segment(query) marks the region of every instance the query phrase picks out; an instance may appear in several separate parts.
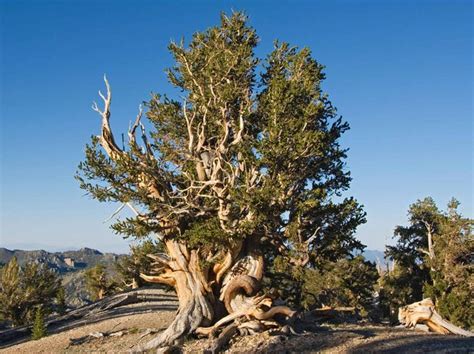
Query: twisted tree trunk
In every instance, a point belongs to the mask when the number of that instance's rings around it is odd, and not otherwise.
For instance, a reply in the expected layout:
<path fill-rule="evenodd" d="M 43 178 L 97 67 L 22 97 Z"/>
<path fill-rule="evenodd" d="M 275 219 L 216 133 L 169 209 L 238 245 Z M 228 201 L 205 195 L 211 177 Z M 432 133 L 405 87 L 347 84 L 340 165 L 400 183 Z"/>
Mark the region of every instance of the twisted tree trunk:
<path fill-rule="evenodd" d="M 257 292 L 260 288 L 263 275 L 263 258 L 255 248 L 254 244 L 248 240 L 242 249 L 242 242 L 237 242 L 232 249 L 228 250 L 223 260 L 212 267 L 204 266 L 198 250 L 189 251 L 185 245 L 174 240 L 169 240 L 165 243 L 169 255 L 150 255 L 162 268 L 162 274 L 157 276 L 141 274 L 142 278 L 147 281 L 167 284 L 175 287 L 179 302 L 179 309 L 176 317 L 169 327 L 155 338 L 140 349 L 145 350 L 161 347 L 174 345 L 184 336 L 191 333 L 212 337 L 224 326 L 238 320 L 238 325 L 252 333 L 263 330 L 269 326 L 275 326 L 274 322 L 268 320 L 279 314 L 286 316 L 292 316 L 295 312 L 285 306 L 272 307 L 272 299 L 264 295 L 256 296 Z M 259 322 L 248 326 L 241 326 L 246 321 Z"/>
<path fill-rule="evenodd" d="M 169 327 L 156 338 L 151 341 L 141 349 L 146 350 L 158 347 L 171 345 L 182 336 L 195 331 L 200 326 L 204 324 L 210 324 L 214 317 L 214 306 L 215 300 L 211 289 L 200 264 L 200 259 L 197 251 L 193 249 L 190 253 L 184 245 L 172 240 L 166 242 L 168 255 L 152 256 L 159 264 L 166 266 L 165 272 L 159 276 L 141 275 L 144 280 L 151 282 L 163 283 L 169 285 L 174 286 L 178 297 L 179 305 L 179 309 L 176 317 Z"/>

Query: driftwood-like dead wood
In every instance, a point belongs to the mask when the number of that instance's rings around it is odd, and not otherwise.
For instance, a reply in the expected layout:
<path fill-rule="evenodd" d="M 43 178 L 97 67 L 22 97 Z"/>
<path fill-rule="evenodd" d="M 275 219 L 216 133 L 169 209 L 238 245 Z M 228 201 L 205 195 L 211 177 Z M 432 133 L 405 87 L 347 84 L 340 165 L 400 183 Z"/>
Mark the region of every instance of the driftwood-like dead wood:
<path fill-rule="evenodd" d="M 70 338 L 70 345 L 72 346 L 90 342 L 94 340 L 101 339 L 108 337 L 121 337 L 131 332 L 133 330 L 129 329 L 122 329 L 124 330 L 105 332 L 93 332 L 88 334 L 88 335 L 77 338 Z M 146 329 L 144 333 L 150 333 L 154 330 L 150 329 Z"/>
<path fill-rule="evenodd" d="M 408 328 L 415 328 L 417 324 L 423 324 L 429 327 L 431 331 L 442 334 L 453 334 L 470 337 L 474 336 L 473 332 L 468 331 L 456 326 L 444 319 L 436 312 L 434 302 L 429 298 L 428 298 L 421 301 L 399 308 L 398 320 Z"/>
<path fill-rule="evenodd" d="M 177 298 L 173 293 L 167 294 L 161 289 L 138 289 L 108 297 L 94 303 L 69 312 L 62 316 L 50 317 L 45 323 L 48 333 L 52 334 L 105 320 L 137 313 L 149 312 L 155 310 L 176 310 L 177 306 Z M 23 342 L 31 338 L 31 326 L 23 326 L 1 331 L 0 332 L 0 348 L 5 347 Z M 147 306 L 142 308 L 138 307 L 128 308 L 126 306 L 139 303 L 147 303 Z"/>
<path fill-rule="evenodd" d="M 97 332 L 93 332 L 89 334 L 88 335 L 77 338 L 70 338 L 70 345 L 78 345 L 89 342 L 96 339 L 100 339 L 105 337 L 108 336 L 108 333 Z"/>
<path fill-rule="evenodd" d="M 353 316 L 356 315 L 356 309 L 353 307 L 321 307 L 323 308 L 316 309 L 312 311 L 311 312 L 312 315 L 317 318 L 326 319 L 331 319 L 339 317 Z"/>

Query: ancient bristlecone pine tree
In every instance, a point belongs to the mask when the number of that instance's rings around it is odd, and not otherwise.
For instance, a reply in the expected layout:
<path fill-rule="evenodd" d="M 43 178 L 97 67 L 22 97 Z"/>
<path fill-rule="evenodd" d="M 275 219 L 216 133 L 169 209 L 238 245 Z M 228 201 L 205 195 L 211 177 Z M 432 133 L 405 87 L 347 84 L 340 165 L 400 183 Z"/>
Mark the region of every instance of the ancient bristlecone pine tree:
<path fill-rule="evenodd" d="M 345 150 L 339 147 L 338 138 L 349 126 L 340 119 L 319 85 L 324 78 L 323 67 L 313 59 L 308 49 L 299 50 L 278 42 L 261 67 L 253 52 L 258 40 L 254 30 L 246 24 L 246 17 L 237 12 L 230 17 L 222 16 L 220 26 L 195 34 L 188 46 L 172 43 L 169 48 L 177 64 L 168 71 L 169 80 L 179 91 L 178 100 L 155 94 L 146 105 L 146 116 L 152 128 L 149 133 L 142 121 L 142 108 L 129 128 L 127 146 L 115 139 L 110 126 L 111 89 L 106 79 L 107 94 L 100 94 L 105 107 L 92 106 L 102 116 L 102 131 L 86 149 L 86 161 L 80 164 L 78 176 L 82 187 L 98 200 L 119 202 L 132 210 L 136 216 L 117 221 L 112 227 L 117 232 L 138 238 L 153 234 L 163 243 L 164 253 L 151 255 L 156 263 L 155 274 L 142 274 L 144 280 L 174 286 L 179 300 L 179 312 L 169 328 L 148 344 L 146 348 L 169 345 L 184 334 L 192 333 L 216 335 L 221 327 L 237 326 L 255 331 L 275 325 L 274 319 L 295 314 L 289 307 L 271 305 L 274 298 L 261 289 L 262 279 L 275 270 L 275 260 L 282 260 L 295 267 L 312 267 L 323 258 L 336 259 L 361 246 L 353 237 L 354 228 L 364 220 L 364 213 L 353 198 L 339 198 L 338 204 L 330 199 L 349 187 L 350 178 L 344 167 Z"/>

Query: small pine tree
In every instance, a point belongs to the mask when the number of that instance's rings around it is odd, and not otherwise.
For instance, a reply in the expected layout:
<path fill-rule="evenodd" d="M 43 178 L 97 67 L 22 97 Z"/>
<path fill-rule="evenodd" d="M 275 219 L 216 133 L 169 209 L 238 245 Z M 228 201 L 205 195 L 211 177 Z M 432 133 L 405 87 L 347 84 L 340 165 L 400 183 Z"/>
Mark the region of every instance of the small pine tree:
<path fill-rule="evenodd" d="M 66 303 L 65 294 L 65 290 L 63 286 L 60 286 L 60 287 L 58 290 L 56 297 L 56 309 L 58 313 L 58 314 L 63 315 L 66 311 L 67 306 Z"/>
<path fill-rule="evenodd" d="M 54 306 L 54 300 L 61 285 L 58 274 L 43 264 L 28 262 L 21 267 L 14 256 L 0 271 L 0 315 L 3 319 L 8 321 L 14 326 L 30 324 L 34 321 L 36 307 L 41 306 L 45 315 L 52 312 Z"/>
<path fill-rule="evenodd" d="M 44 314 L 42 309 L 39 305 L 36 309 L 34 322 L 32 330 L 32 338 L 33 340 L 37 340 L 47 335 L 46 327 L 44 321 Z"/>
<path fill-rule="evenodd" d="M 100 300 L 109 295 L 116 289 L 117 285 L 116 283 L 108 279 L 105 265 L 99 264 L 94 267 L 88 269 L 85 273 L 86 285 L 93 300 Z"/>
<path fill-rule="evenodd" d="M 23 317 L 20 310 L 24 303 L 24 296 L 22 296 L 21 285 L 21 278 L 20 269 L 15 256 L 8 263 L 0 272 L 0 313 L 3 319 L 10 321 L 14 326 L 23 324 Z"/>

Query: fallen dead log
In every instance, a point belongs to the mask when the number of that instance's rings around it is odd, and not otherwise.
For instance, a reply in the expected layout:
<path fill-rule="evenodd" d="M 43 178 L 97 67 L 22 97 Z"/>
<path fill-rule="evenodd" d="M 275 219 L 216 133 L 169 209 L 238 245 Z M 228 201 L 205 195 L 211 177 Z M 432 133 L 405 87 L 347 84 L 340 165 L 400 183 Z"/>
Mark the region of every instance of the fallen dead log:
<path fill-rule="evenodd" d="M 95 339 L 103 338 L 108 335 L 101 332 L 93 332 L 89 334 L 88 335 L 77 338 L 71 338 L 69 339 L 70 343 L 69 345 L 79 345 L 85 343 L 87 343 Z"/>
<path fill-rule="evenodd" d="M 474 337 L 474 333 L 458 327 L 444 319 L 436 312 L 434 302 L 429 298 L 428 298 L 421 301 L 405 306 L 399 308 L 398 318 L 400 323 L 409 328 L 415 328 L 417 324 L 425 324 L 431 331 L 442 334 L 453 334 L 470 337 Z"/>
<path fill-rule="evenodd" d="M 311 312 L 312 315 L 318 318 L 327 319 L 331 319 L 339 317 L 350 316 L 354 316 L 358 313 L 357 312 L 355 307 L 327 307 L 329 306 L 313 310 Z"/>
<path fill-rule="evenodd" d="M 119 307 L 144 302 L 167 301 L 177 301 L 175 294 L 163 294 L 163 290 L 159 289 L 139 289 L 123 293 L 122 293 L 107 297 L 90 305 L 87 305 L 78 309 L 71 311 L 64 315 L 53 319 L 54 322 L 66 321 L 70 319 L 88 317 L 96 316 L 98 315 Z"/>
<path fill-rule="evenodd" d="M 325 306 L 325 307 L 314 309 L 310 311 L 305 312 L 301 314 L 300 318 L 303 322 L 322 323 L 328 322 L 333 323 L 353 323 L 358 322 L 361 318 L 358 311 L 355 307 L 333 307 Z"/>

